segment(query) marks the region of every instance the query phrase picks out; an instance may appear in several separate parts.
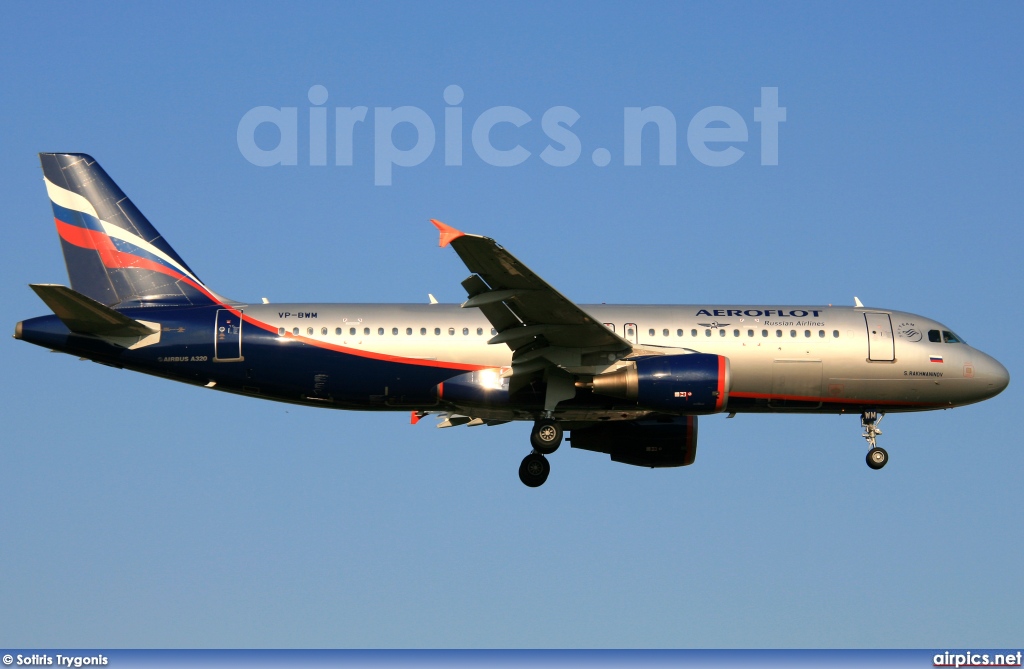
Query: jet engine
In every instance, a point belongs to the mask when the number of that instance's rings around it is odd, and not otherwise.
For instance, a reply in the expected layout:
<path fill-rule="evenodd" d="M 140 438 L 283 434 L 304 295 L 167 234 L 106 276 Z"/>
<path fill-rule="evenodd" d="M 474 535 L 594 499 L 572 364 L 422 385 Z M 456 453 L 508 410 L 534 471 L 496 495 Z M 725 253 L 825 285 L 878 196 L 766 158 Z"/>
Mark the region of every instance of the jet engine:
<path fill-rule="evenodd" d="M 609 454 L 613 461 L 638 466 L 656 468 L 685 466 L 694 463 L 697 444 L 697 416 L 680 416 L 663 420 L 618 421 L 598 424 L 579 429 L 572 429 L 569 441 L 572 447 Z"/>
<path fill-rule="evenodd" d="M 730 386 L 730 367 L 728 358 L 719 355 L 695 353 L 691 354 L 646 357 L 634 361 L 632 365 L 607 373 L 595 376 L 591 383 L 586 384 L 594 393 L 634 401 L 643 408 L 680 415 L 710 414 L 720 412 L 726 408 Z"/>

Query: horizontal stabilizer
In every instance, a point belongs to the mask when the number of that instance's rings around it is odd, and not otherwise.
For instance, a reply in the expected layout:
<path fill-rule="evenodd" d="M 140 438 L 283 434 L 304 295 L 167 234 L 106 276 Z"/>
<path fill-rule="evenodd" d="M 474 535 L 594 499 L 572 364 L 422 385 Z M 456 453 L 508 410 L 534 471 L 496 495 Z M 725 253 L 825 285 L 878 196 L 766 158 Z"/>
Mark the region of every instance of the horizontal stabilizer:
<path fill-rule="evenodd" d="M 52 284 L 32 284 L 30 286 L 55 314 L 72 332 L 103 337 L 146 337 L 159 332 L 159 330 L 132 319 L 68 287 Z"/>

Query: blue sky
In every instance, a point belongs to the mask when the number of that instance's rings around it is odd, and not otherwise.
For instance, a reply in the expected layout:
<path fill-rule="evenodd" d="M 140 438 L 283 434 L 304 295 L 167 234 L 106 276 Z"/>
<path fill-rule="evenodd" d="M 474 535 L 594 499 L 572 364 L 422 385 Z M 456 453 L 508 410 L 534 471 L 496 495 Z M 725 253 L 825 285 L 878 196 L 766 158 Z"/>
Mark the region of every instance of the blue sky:
<path fill-rule="evenodd" d="M 0 469 L 0 647 L 937 647 L 1023 645 L 1024 456 L 1015 411 L 1020 402 L 1021 175 L 1024 171 L 1022 17 L 1020 4 L 900 3 L 892 7 L 793 3 L 539 4 L 173 4 L 158 7 L 35 3 L 8 7 L 0 32 L 4 72 L 0 166 L 11 242 L 2 246 L 2 310 L 6 324 L 47 312 L 26 284 L 67 281 L 35 153 L 71 150 L 93 154 L 204 281 L 223 295 L 245 300 L 402 302 L 461 301 L 465 269 L 451 250 L 439 250 L 431 217 L 496 239 L 577 302 L 849 304 L 853 301 L 929 315 L 1004 363 L 1014 381 L 993 401 L 952 411 L 888 416 L 882 427 L 891 462 L 881 473 L 868 471 L 856 416 L 702 418 L 695 466 L 657 472 L 611 463 L 605 456 L 562 448 L 544 488 L 527 490 L 515 475 L 527 443 L 528 425 L 440 430 L 398 414 L 344 413 L 268 404 L 118 371 L 9 340 L 1 347 L 4 417 Z M 374 108 L 422 108 L 438 131 L 438 145 L 420 165 L 394 168 L 392 186 L 374 185 Z M 257 167 L 242 157 L 236 134 L 242 116 L 257 106 L 298 107 L 298 165 Z M 328 89 L 326 108 L 368 106 L 367 122 L 355 127 L 352 166 L 326 165 L 310 165 L 307 91 L 317 84 Z M 686 128 L 695 114 L 712 105 L 735 109 L 750 130 L 742 158 L 729 167 L 706 167 L 687 149 Z M 656 137 L 644 134 L 642 166 L 623 165 L 623 109 L 656 105 L 672 111 L 679 131 L 676 165 L 658 165 Z M 473 152 L 469 129 L 485 110 L 502 105 L 523 109 L 532 121 L 494 129 L 494 144 L 532 153 L 517 167 L 492 167 Z M 541 116 L 556 105 L 575 109 L 582 157 L 565 168 L 545 164 Z M 779 127 L 779 165 L 762 167 L 757 108 L 763 87 L 775 87 L 788 118 Z M 453 84 L 463 88 L 463 165 L 444 165 L 444 89 Z M 406 126 L 393 135 L 402 149 L 417 141 Z M 598 147 L 612 155 L 606 168 L 590 159 Z M 264 126 L 256 141 L 273 146 Z"/>

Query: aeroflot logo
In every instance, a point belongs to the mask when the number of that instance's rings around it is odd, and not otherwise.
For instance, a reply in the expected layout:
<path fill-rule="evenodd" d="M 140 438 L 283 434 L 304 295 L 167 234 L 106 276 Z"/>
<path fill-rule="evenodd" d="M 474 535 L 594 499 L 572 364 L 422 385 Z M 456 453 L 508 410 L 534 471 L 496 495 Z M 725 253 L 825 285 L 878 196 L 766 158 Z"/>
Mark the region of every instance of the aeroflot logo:
<path fill-rule="evenodd" d="M 353 166 L 359 157 L 355 147 L 367 144 L 359 135 L 369 136 L 368 106 L 338 106 L 328 115 L 328 89 L 314 84 L 306 95 L 311 106 L 302 112 L 304 132 L 300 133 L 300 109 L 294 106 L 258 106 L 247 111 L 238 122 L 236 137 L 239 150 L 251 164 L 263 167 L 299 164 L 299 146 L 308 146 L 308 165 L 326 167 L 331 146 L 334 166 Z M 676 166 L 677 122 L 674 113 L 663 106 L 626 106 L 622 113 L 621 153 L 596 144 L 618 145 L 619 138 L 583 141 L 572 129 L 581 115 L 568 106 L 552 106 L 540 115 L 540 130 L 548 141 L 539 154 L 540 160 L 551 167 L 566 167 L 577 163 L 586 147 L 595 166 L 606 167 L 616 158 L 626 166 L 642 165 L 642 134 L 648 125 L 657 136 L 659 166 Z M 471 123 L 463 118 L 465 93 L 459 85 L 445 87 L 442 100 L 430 106 L 435 117 L 443 115 L 444 166 L 462 166 L 464 157 L 463 139 L 468 124 L 472 150 L 483 163 L 496 167 L 513 167 L 524 163 L 534 155 L 521 144 L 537 146 L 535 119 L 526 111 L 516 106 L 494 106 L 481 111 Z M 374 185 L 392 185 L 394 167 L 415 167 L 430 158 L 437 143 L 437 126 L 429 112 L 416 106 L 374 107 L 372 117 Z M 725 167 L 737 163 L 746 153 L 741 147 L 749 141 L 749 122 L 740 112 L 725 106 L 706 106 L 688 120 L 685 143 L 694 159 L 709 167 Z M 749 118 L 759 127 L 761 166 L 778 166 L 779 124 L 786 120 L 786 107 L 778 107 L 778 87 L 761 87 L 759 106 L 754 107 Z"/>
<path fill-rule="evenodd" d="M 821 310 L 814 310 L 792 309 L 788 310 L 782 309 L 749 309 L 745 310 L 737 309 L 716 309 L 712 310 L 704 309 L 700 309 L 695 316 L 714 316 L 737 317 L 741 316 L 756 317 L 765 316 L 788 317 L 803 318 L 809 316 L 817 317 L 821 314 Z"/>

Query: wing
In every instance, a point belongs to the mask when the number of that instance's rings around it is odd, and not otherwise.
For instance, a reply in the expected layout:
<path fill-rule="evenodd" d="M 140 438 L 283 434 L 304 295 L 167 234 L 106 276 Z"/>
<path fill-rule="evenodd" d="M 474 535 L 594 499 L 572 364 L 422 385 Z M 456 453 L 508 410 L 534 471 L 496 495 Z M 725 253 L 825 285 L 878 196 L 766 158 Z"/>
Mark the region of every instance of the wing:
<path fill-rule="evenodd" d="M 472 273 L 462 284 L 470 298 L 461 306 L 465 308 L 479 308 L 498 333 L 488 343 L 508 345 L 513 351 L 513 378 L 520 386 L 527 374 L 543 373 L 551 394 L 553 385 L 562 388 L 553 392 L 573 397 L 574 391 L 565 388 L 565 378 L 573 372 L 596 366 L 605 366 L 632 353 L 632 344 L 614 333 L 548 284 L 491 238 L 463 233 L 437 220 L 431 220 L 440 232 L 440 247 L 451 245 Z"/>

